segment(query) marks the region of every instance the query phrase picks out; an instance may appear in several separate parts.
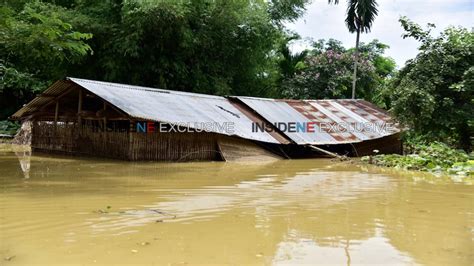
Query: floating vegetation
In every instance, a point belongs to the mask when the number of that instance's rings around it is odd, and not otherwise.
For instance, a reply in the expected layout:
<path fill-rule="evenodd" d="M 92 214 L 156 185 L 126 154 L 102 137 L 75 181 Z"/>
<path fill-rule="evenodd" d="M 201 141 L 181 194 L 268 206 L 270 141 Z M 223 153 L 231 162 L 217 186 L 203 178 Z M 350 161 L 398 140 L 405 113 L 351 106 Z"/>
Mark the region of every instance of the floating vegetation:
<path fill-rule="evenodd" d="M 106 208 L 104 209 L 100 209 L 93 211 L 94 213 L 105 214 L 109 213 L 109 211 L 111 208 L 111 206 L 106 206 Z"/>
<path fill-rule="evenodd" d="M 176 215 L 161 210 L 155 209 L 132 210 L 118 211 L 111 211 L 112 206 L 107 206 L 106 208 L 94 210 L 93 212 L 98 214 L 113 215 L 119 215 L 121 216 L 126 215 L 141 217 L 149 217 L 158 216 L 159 219 L 153 220 L 157 223 L 162 223 L 166 220 L 172 219 L 176 219 Z"/>

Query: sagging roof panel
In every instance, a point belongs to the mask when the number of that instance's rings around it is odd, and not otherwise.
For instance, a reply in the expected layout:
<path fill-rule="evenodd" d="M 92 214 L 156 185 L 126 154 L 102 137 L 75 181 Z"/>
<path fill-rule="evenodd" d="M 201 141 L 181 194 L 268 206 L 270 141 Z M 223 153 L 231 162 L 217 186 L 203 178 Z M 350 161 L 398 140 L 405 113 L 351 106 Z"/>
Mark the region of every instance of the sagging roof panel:
<path fill-rule="evenodd" d="M 353 143 L 379 138 L 401 132 L 392 121 L 390 116 L 383 110 L 376 107 L 370 103 L 363 100 L 280 100 L 250 97 L 235 97 L 259 114 L 269 122 L 273 124 L 278 123 L 287 123 L 291 122 L 302 123 L 312 122 L 315 128 L 314 132 L 291 132 L 287 131 L 282 133 L 298 144 L 303 145 L 309 144 L 316 145 Z"/>

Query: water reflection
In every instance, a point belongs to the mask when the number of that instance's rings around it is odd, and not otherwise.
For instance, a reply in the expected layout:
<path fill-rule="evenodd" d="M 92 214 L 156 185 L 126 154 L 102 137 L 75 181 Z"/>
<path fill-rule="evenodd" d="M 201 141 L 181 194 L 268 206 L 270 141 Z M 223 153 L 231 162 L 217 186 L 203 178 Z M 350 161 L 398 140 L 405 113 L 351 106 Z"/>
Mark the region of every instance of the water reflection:
<path fill-rule="evenodd" d="M 337 177 L 331 172 L 320 169 L 313 169 L 306 172 L 295 173 L 294 176 L 282 177 L 266 174 L 250 181 L 242 181 L 238 183 L 226 186 L 207 186 L 196 189 L 165 189 L 155 190 L 160 197 L 159 201 L 141 206 L 139 210 L 115 212 L 106 217 L 95 218 L 92 223 L 95 230 L 122 230 L 127 227 L 133 227 L 155 222 L 164 219 L 168 222 L 175 222 L 194 221 L 216 216 L 228 211 L 233 211 L 235 207 L 242 208 L 260 209 L 257 213 L 264 212 L 271 213 L 272 209 L 287 208 L 303 208 L 307 211 L 331 208 L 332 205 L 362 197 L 369 191 L 380 189 L 388 185 L 388 178 L 383 176 L 374 177 L 368 174 L 363 174 L 349 171 L 339 172 Z M 275 165 L 269 168 L 274 169 Z"/>
<path fill-rule="evenodd" d="M 473 187 L 466 184 L 413 182 L 411 178 L 392 172 L 382 172 L 375 168 L 362 169 L 358 166 L 326 160 L 297 160 L 266 164 L 243 165 L 220 163 L 135 163 L 53 156 L 30 156 L 30 179 L 23 179 L 21 163 L 14 152 L 0 149 L 0 207 L 0 256 L 16 256 L 9 264 L 49 263 L 53 257 L 55 262 L 106 263 L 152 263 L 280 264 L 421 264 L 468 265 L 474 260 L 473 241 Z"/>
<path fill-rule="evenodd" d="M 390 262 L 396 262 L 397 264 L 410 265 L 415 264 L 410 256 L 399 251 L 391 245 L 387 239 L 383 237 L 383 233 L 377 232 L 374 236 L 364 240 L 352 242 L 349 240 L 334 246 L 326 246 L 318 244 L 315 240 L 303 236 L 295 237 L 288 237 L 288 239 L 278 244 L 278 248 L 271 264 L 278 265 L 291 265 L 312 264 L 317 263 L 324 264 L 327 258 L 331 258 L 331 263 L 339 265 L 386 265 Z M 298 232 L 293 232 L 293 235 L 299 235 Z"/>
<path fill-rule="evenodd" d="M 31 148 L 30 146 L 26 146 L 12 145 L 12 149 L 17 157 L 22 171 L 25 179 L 26 179 L 30 178 L 29 173 L 30 175 L 31 159 L 31 154 L 32 156 Z"/>

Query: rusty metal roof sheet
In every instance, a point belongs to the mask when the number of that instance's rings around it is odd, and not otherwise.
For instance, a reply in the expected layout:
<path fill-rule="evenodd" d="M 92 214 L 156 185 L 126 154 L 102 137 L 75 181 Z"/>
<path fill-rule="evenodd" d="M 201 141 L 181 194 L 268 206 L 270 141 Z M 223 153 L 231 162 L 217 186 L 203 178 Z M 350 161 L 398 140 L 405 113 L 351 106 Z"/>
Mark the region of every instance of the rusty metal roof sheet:
<path fill-rule="evenodd" d="M 40 106 L 48 103 L 48 97 L 60 95 L 71 86 L 71 82 L 95 94 L 133 118 L 142 120 L 163 122 L 180 125 L 186 125 L 191 128 L 198 128 L 203 125 L 210 126 L 206 131 L 270 143 L 282 143 L 266 132 L 252 132 L 252 120 L 238 109 L 225 97 L 183 92 L 120 84 L 73 78 L 68 78 L 68 80 L 56 82 L 42 94 L 14 114 L 12 118 L 20 118 L 24 115 L 38 110 Z M 225 123 L 231 123 L 230 128 L 224 128 Z"/>
<path fill-rule="evenodd" d="M 364 100 L 280 100 L 250 97 L 234 97 L 242 102 L 259 114 L 269 122 L 273 124 L 278 123 L 295 123 L 306 124 L 311 123 L 314 127 L 314 132 L 310 132 L 302 130 L 290 132 L 289 131 L 281 132 L 296 143 L 301 145 L 310 144 L 316 145 L 335 144 L 354 143 L 379 138 L 401 132 L 387 112 Z"/>

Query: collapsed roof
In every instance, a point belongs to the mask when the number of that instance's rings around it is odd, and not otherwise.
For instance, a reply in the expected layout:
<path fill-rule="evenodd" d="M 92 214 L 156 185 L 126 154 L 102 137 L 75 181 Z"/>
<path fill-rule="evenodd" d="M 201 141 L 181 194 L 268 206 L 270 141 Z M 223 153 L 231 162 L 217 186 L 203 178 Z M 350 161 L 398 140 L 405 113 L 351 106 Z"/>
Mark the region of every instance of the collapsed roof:
<path fill-rule="evenodd" d="M 268 121 L 273 124 L 282 122 L 285 123 L 295 122 L 304 123 L 313 123 L 315 128 L 315 132 L 301 131 L 292 132 L 287 130 L 284 134 L 297 144 L 303 145 L 308 144 L 318 145 L 333 144 L 353 143 L 380 138 L 400 132 L 387 112 L 364 100 L 333 99 L 329 100 L 288 100 L 246 97 L 234 97 L 241 101 Z"/>

